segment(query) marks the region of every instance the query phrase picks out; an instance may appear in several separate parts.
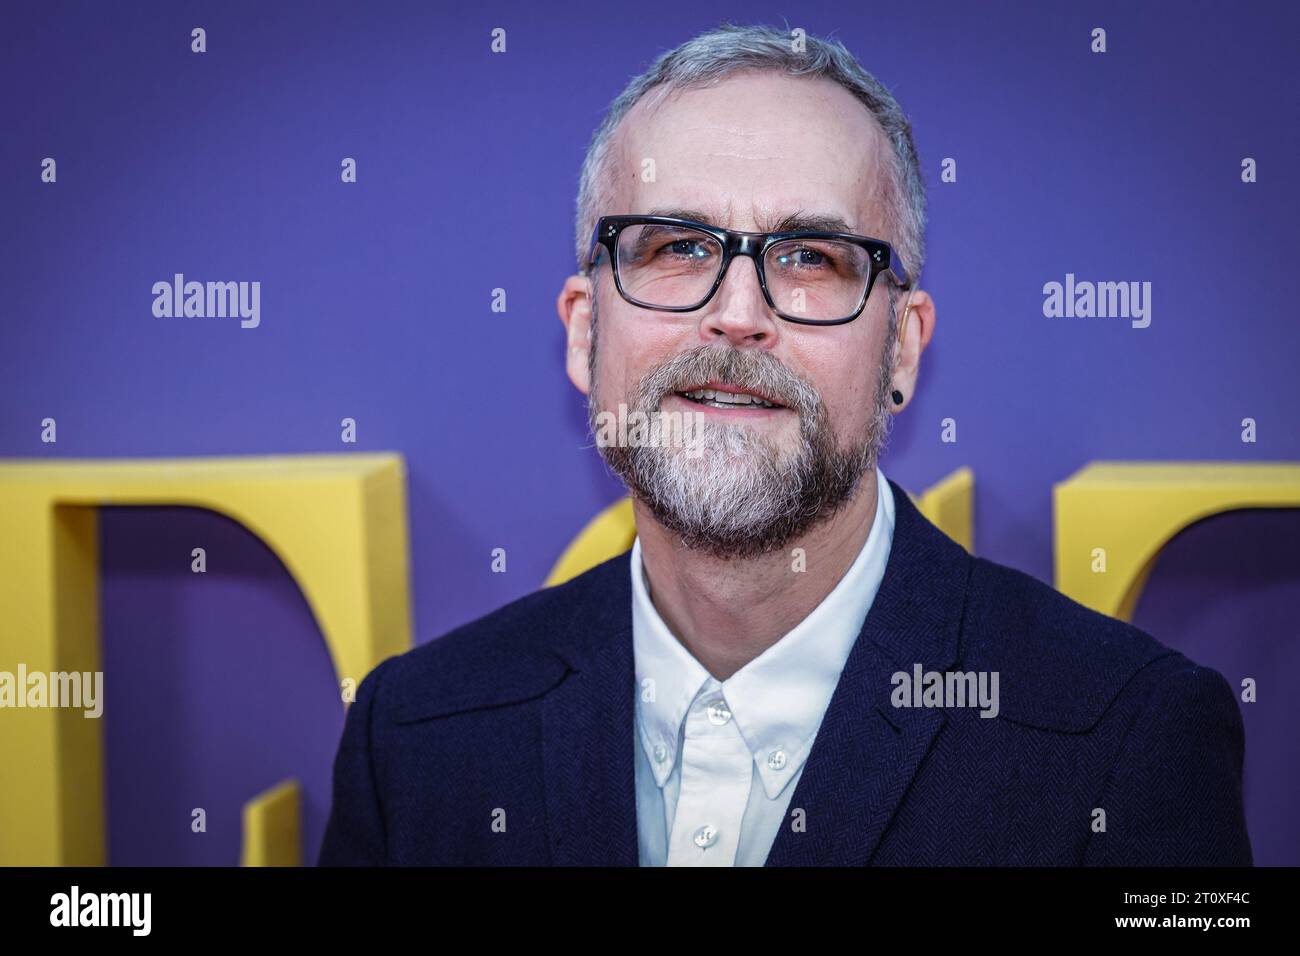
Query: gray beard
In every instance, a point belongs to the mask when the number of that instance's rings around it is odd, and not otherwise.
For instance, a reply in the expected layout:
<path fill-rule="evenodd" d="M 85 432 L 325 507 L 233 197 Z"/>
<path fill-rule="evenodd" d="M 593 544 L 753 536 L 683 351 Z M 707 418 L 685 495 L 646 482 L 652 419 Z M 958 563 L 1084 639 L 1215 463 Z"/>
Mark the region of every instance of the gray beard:
<path fill-rule="evenodd" d="M 717 381 L 761 393 L 793 410 L 800 418 L 800 438 L 794 450 L 775 449 L 758 431 L 742 423 L 708 422 L 697 428 L 695 439 L 703 448 L 694 450 L 660 441 L 652 423 L 650 440 L 640 444 L 599 446 L 604 460 L 663 526 L 677 535 L 684 546 L 723 559 L 749 558 L 780 550 L 851 501 L 866 470 L 875 468 L 893 420 L 888 405 L 892 371 L 892 336 L 888 336 L 878 369 L 874 407 L 865 434 L 847 448 L 838 447 L 819 393 L 767 352 L 706 345 L 681 354 L 647 373 L 627 407 L 652 418 L 666 395 L 703 382 Z M 602 410 L 595 386 L 596 343 L 594 322 L 590 361 L 589 424 L 596 433 L 596 416 Z"/>

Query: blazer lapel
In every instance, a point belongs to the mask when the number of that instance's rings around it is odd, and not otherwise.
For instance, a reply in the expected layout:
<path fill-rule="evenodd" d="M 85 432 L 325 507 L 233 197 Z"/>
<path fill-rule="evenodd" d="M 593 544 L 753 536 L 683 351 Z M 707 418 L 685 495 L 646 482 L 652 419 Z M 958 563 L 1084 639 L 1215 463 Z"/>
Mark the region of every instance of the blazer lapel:
<path fill-rule="evenodd" d="M 634 760 L 634 706 L 636 691 L 631 622 L 630 556 L 625 552 L 573 583 L 585 591 L 576 596 L 575 611 L 553 648 L 570 667 L 568 675 L 541 702 L 545 799 L 552 857 L 554 865 L 637 866 L 639 861 Z"/>
<path fill-rule="evenodd" d="M 959 627 L 971 564 L 969 556 L 918 512 L 903 489 L 891 481 L 897 511 L 889 561 L 879 590 L 843 670 L 789 806 L 803 811 L 803 830 L 796 830 L 788 818 L 775 839 L 765 865 L 859 865 L 868 864 L 903 796 L 946 720 L 942 709 L 892 707 L 893 673 L 947 669 L 957 660 Z M 581 589 L 573 598 L 574 613 L 561 627 L 552 648 L 570 668 L 565 678 L 541 702 L 545 799 L 552 858 L 556 865 L 637 866 L 639 857 L 636 813 L 634 707 L 636 692 L 632 637 L 629 554 L 624 553 L 567 585 Z"/>
<path fill-rule="evenodd" d="M 869 863 L 887 826 L 946 718 L 941 708 L 896 708 L 891 705 L 892 675 L 900 670 L 911 676 L 917 663 L 926 671 L 948 669 L 957 658 L 957 638 L 971 564 L 968 554 L 923 517 L 900 487 L 891 481 L 896 513 L 890 556 L 881 585 L 843 670 L 790 803 L 790 810 L 767 856 L 766 866 L 863 865 Z M 790 818 L 796 810 L 803 810 L 802 818 Z"/>

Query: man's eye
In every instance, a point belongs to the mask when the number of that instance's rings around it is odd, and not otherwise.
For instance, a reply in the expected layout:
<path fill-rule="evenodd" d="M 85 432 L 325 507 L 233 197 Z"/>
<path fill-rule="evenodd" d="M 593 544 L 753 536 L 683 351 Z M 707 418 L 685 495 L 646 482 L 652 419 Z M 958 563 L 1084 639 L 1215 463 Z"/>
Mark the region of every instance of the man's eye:
<path fill-rule="evenodd" d="M 801 267 L 819 267 L 830 263 L 827 256 L 821 252 L 815 249 L 805 247 L 785 252 L 780 256 L 780 260 L 783 265 L 793 265 Z"/>
<path fill-rule="evenodd" d="M 666 244 L 662 250 L 665 254 L 675 257 L 697 259 L 707 258 L 711 253 L 705 244 L 701 240 L 687 238 L 675 240 Z"/>

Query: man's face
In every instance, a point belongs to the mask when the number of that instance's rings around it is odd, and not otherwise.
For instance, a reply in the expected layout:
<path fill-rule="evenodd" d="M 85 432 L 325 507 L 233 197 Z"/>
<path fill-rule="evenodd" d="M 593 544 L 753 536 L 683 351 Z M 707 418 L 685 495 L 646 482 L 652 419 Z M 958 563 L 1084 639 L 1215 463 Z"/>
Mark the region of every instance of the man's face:
<path fill-rule="evenodd" d="M 878 279 L 862 315 L 844 326 L 804 326 L 779 319 L 765 303 L 752 260 L 737 256 L 712 301 L 693 313 L 670 313 L 636 308 L 618 295 L 607 265 L 602 265 L 593 308 L 599 317 L 590 367 L 590 414 L 626 407 L 649 412 L 691 412 L 705 425 L 702 454 L 658 445 L 601 448 L 608 462 L 659 520 L 690 545 L 724 557 L 750 556 L 782 547 L 849 499 L 864 469 L 873 466 L 890 417 L 884 401 L 889 389 L 889 296 L 885 278 Z M 793 215 L 840 217 L 849 232 L 888 239 L 881 196 L 883 135 L 865 108 L 836 83 L 749 72 L 707 89 L 686 91 L 648 110 L 643 101 L 627 115 L 614 140 L 618 172 L 610 208 L 598 212 L 679 215 L 742 231 L 783 229 L 782 220 Z M 757 394 L 781 406 L 733 405 L 698 398 L 701 387 Z M 653 182 L 641 174 L 653 160 Z"/>

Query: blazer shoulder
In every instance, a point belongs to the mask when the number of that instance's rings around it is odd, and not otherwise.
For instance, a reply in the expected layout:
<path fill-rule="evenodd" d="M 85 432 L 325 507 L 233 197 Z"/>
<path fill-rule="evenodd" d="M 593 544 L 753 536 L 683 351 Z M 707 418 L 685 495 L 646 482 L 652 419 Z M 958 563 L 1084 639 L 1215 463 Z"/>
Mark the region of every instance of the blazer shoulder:
<path fill-rule="evenodd" d="M 1094 611 L 1024 572 L 981 558 L 974 558 L 962 631 L 962 660 L 968 669 L 996 671 L 999 675 L 1002 717 L 1037 728 L 1080 733 L 1095 725 L 1115 700 L 1128 691 L 1145 696 L 1151 682 L 1157 682 L 1172 673 L 1198 666 L 1136 626 Z"/>
<path fill-rule="evenodd" d="M 581 639 L 589 624 L 587 612 L 594 606 L 600 607 L 618 593 L 618 574 L 628 575 L 628 556 L 624 553 L 563 584 L 534 591 L 480 617 L 385 661 L 383 713 L 394 723 L 406 723 L 529 700 L 549 692 L 572 669 L 574 641 Z"/>

